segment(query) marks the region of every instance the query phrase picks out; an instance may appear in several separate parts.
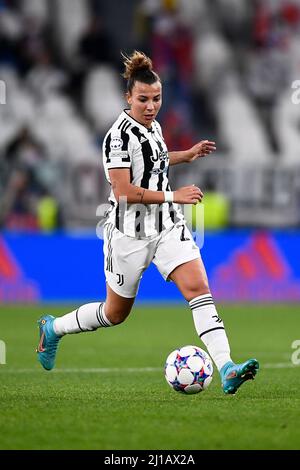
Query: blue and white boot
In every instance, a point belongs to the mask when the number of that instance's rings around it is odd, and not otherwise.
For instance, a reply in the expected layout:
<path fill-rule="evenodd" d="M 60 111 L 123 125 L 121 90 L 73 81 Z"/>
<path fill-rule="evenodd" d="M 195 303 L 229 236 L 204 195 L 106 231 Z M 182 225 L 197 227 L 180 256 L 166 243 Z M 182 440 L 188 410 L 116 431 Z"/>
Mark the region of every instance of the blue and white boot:
<path fill-rule="evenodd" d="M 253 380 L 259 369 L 259 362 L 255 359 L 250 359 L 245 362 L 241 364 L 236 364 L 232 362 L 228 362 L 224 365 L 220 371 L 221 379 L 222 383 L 222 387 L 225 394 L 235 394 L 241 385 L 246 381 L 250 379 Z"/>
<path fill-rule="evenodd" d="M 46 370 L 50 370 L 54 368 L 56 354 L 59 340 L 62 338 L 55 333 L 53 328 L 53 324 L 55 317 L 48 315 L 44 315 L 38 320 L 39 328 L 40 340 L 36 351 L 38 355 L 38 359 L 41 364 Z"/>

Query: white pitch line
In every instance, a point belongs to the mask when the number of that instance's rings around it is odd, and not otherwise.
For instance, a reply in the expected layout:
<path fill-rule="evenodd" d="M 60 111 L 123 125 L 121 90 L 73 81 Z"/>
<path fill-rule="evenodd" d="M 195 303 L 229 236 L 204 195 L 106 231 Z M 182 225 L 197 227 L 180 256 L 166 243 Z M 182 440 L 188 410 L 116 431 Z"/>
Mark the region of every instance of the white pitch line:
<path fill-rule="evenodd" d="M 55 373 L 110 373 L 114 372 L 118 373 L 123 372 L 129 373 L 142 372 L 155 372 L 160 371 L 164 368 L 155 368 L 150 367 L 146 368 L 57 368 L 50 372 Z M 3 372 L 12 373 L 33 373 L 43 371 L 43 368 L 29 368 L 27 369 L 6 369 L 8 370 L 3 369 Z"/>
<path fill-rule="evenodd" d="M 159 368 L 155 367 L 145 367 L 143 368 L 58 368 L 53 370 L 52 373 L 135 373 L 152 372 L 156 372 L 163 371 L 163 367 Z M 261 369 L 270 369 L 297 368 L 297 366 L 290 362 L 284 363 L 271 363 L 261 364 Z M 4 365 L 4 367 L 0 367 L 0 373 L 39 373 L 43 371 L 41 368 L 15 369 L 6 369 Z"/>

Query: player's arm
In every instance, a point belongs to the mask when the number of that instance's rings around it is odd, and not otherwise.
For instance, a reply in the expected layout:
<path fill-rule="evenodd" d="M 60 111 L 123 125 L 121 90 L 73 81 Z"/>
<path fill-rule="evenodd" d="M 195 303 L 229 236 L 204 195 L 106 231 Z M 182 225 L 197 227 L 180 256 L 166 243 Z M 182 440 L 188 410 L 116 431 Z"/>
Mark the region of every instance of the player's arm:
<path fill-rule="evenodd" d="M 216 150 L 215 142 L 205 140 L 199 142 L 189 149 L 184 151 L 169 152 L 170 165 L 174 165 L 182 163 L 189 163 L 201 157 L 204 157 L 210 154 Z"/>
<path fill-rule="evenodd" d="M 119 203 L 121 197 L 126 197 L 128 203 L 133 204 L 137 203 L 148 204 L 160 204 L 165 202 L 165 191 L 154 191 L 136 186 L 130 183 L 130 170 L 125 168 L 123 169 L 113 169 L 109 170 L 109 175 L 112 187 L 116 199 Z M 173 193 L 173 201 L 182 204 L 194 204 L 202 200 L 203 194 L 199 188 L 193 185 L 185 187 L 179 189 Z"/>

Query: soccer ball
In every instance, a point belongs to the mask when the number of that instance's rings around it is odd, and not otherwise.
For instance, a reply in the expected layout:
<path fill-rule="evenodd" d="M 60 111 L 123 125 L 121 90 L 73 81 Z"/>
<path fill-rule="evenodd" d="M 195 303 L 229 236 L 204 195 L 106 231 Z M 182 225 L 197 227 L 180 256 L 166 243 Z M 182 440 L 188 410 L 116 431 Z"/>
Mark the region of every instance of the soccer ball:
<path fill-rule="evenodd" d="M 172 351 L 167 358 L 165 366 L 165 377 L 169 385 L 176 391 L 188 394 L 195 394 L 201 392 L 207 388 L 212 381 L 213 369 L 212 361 L 209 355 L 199 347 L 189 345 Z"/>

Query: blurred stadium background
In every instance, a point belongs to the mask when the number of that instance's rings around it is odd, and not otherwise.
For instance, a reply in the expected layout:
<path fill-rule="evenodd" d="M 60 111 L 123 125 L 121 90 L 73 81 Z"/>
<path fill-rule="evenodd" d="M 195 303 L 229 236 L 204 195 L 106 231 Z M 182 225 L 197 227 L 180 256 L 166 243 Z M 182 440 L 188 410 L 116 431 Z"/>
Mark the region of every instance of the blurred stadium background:
<path fill-rule="evenodd" d="M 300 0 L 0 0 L 0 373 L 1 449 L 299 449 L 299 359 L 300 239 Z M 105 133 L 125 105 L 120 52 L 130 53 L 138 48 L 151 56 L 164 84 L 164 104 L 159 116 L 170 151 L 187 148 L 199 139 L 216 140 L 218 153 L 194 164 L 172 168 L 171 176 L 173 188 L 192 183 L 199 185 L 205 193 L 205 237 L 202 252 L 213 294 L 228 330 L 234 361 L 257 357 L 262 369 L 255 382 L 246 384 L 235 398 L 222 395 L 217 372 L 209 390 L 199 396 L 185 397 L 170 390 L 163 377 L 163 361 L 174 347 L 197 342 L 190 312 L 172 283 L 167 286 L 153 266 L 145 273 L 136 305 L 128 320 L 113 331 L 101 330 L 94 334 L 69 336 L 62 343 L 54 373 L 45 373 L 36 361 L 37 320 L 42 313 L 63 314 L 84 302 L 105 299 L 102 244 L 96 235 L 97 207 L 107 201 L 108 189 L 101 162 L 101 144 Z"/>
<path fill-rule="evenodd" d="M 125 104 L 120 51 L 131 53 L 136 47 L 151 56 L 164 84 L 164 103 L 159 118 L 170 150 L 185 149 L 198 139 L 208 138 L 217 142 L 218 153 L 193 165 L 171 168 L 172 187 L 195 183 L 205 191 L 205 239 L 203 254 L 216 298 L 225 301 L 245 300 L 249 301 L 300 300 L 299 234 L 300 214 L 300 112 L 296 80 L 300 78 L 300 0 L 130 0 L 0 0 L 0 224 L 0 301 L 19 302 L 89 299 L 104 295 L 101 244 L 95 236 L 97 206 L 107 201 L 108 189 L 101 164 L 101 143 L 107 130 Z M 166 294 L 162 281 L 157 276 L 158 288 L 154 298 L 151 290 L 143 287 L 139 298 L 148 300 L 175 299 L 177 294 L 170 288 Z M 149 279 L 156 276 L 155 270 L 150 270 Z"/>

